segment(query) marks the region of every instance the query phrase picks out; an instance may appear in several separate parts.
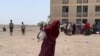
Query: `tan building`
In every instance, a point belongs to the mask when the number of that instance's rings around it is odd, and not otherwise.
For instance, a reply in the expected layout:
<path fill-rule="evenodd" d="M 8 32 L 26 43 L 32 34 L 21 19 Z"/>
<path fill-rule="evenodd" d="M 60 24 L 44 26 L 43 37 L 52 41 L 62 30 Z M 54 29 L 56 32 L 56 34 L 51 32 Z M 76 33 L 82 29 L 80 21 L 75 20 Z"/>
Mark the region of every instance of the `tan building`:
<path fill-rule="evenodd" d="M 50 7 L 52 8 L 50 9 L 51 15 L 51 21 L 53 21 L 54 19 L 58 19 L 62 22 L 60 23 L 69 22 L 70 22 L 78 24 L 80 24 L 87 21 L 92 24 L 94 24 L 96 22 L 100 22 L 100 0 L 50 0 L 51 4 Z"/>

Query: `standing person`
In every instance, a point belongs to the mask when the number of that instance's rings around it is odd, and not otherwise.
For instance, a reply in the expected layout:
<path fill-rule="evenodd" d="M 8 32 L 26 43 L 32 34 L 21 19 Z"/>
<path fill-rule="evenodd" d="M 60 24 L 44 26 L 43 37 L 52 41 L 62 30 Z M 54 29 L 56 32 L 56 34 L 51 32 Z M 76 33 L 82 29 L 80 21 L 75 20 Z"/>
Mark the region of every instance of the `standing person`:
<path fill-rule="evenodd" d="M 90 35 L 90 28 L 91 28 L 89 23 L 86 22 L 84 26 L 85 34 L 86 35 Z"/>
<path fill-rule="evenodd" d="M 96 22 L 95 25 L 94 23 L 92 27 L 93 31 L 93 34 L 97 34 L 96 33 L 98 29 L 97 26 Z"/>
<path fill-rule="evenodd" d="M 21 27 L 22 33 L 22 35 L 25 35 L 25 26 L 23 22 L 22 23 Z"/>
<path fill-rule="evenodd" d="M 98 24 L 98 31 L 100 35 L 100 21 Z"/>
<path fill-rule="evenodd" d="M 7 27 L 3 26 L 3 32 L 6 32 L 6 28 Z"/>
<path fill-rule="evenodd" d="M 85 32 L 84 27 L 85 23 L 84 22 L 81 26 L 81 31 L 80 32 L 81 34 L 85 34 L 84 30 Z"/>
<path fill-rule="evenodd" d="M 40 25 L 40 30 L 44 29 L 43 28 L 43 24 Z"/>
<path fill-rule="evenodd" d="M 75 36 L 76 31 L 76 27 L 75 22 L 72 27 L 73 29 L 72 30 L 72 34 L 74 34 Z"/>
<path fill-rule="evenodd" d="M 67 34 L 67 23 L 65 23 L 63 24 L 64 34 L 68 35 Z"/>
<path fill-rule="evenodd" d="M 13 20 L 10 20 L 9 27 L 10 31 L 10 35 L 13 35 L 13 31 L 14 25 L 12 21 Z"/>
<path fill-rule="evenodd" d="M 68 32 L 68 35 L 72 35 L 72 26 L 71 22 L 69 23 L 68 24 L 67 28 Z"/>
<path fill-rule="evenodd" d="M 61 23 L 60 28 L 61 32 L 65 31 L 64 30 L 64 25 L 62 24 Z"/>
<path fill-rule="evenodd" d="M 59 34 L 60 21 L 58 20 L 54 20 L 51 25 L 43 30 L 43 32 L 47 33 L 46 34 L 45 38 L 43 40 L 42 47 L 41 45 L 41 50 L 39 56 L 54 56 L 55 54 L 55 50 L 56 40 Z M 40 38 L 38 33 L 37 39 L 38 38 Z"/>

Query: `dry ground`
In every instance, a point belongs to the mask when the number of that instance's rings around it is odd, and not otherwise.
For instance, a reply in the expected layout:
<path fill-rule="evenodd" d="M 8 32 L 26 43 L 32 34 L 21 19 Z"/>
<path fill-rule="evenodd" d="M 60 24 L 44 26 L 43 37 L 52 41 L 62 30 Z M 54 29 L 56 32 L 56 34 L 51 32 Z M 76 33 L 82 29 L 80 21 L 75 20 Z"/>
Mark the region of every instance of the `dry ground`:
<path fill-rule="evenodd" d="M 21 31 L 14 31 L 14 35 L 12 36 L 9 35 L 9 31 L 5 32 L 0 32 L 0 56 L 38 56 L 39 52 L 40 52 L 41 44 L 43 42 L 37 42 L 37 41 L 36 37 L 39 31 L 39 28 L 35 27 L 30 31 L 26 31 L 26 35 L 24 36 L 21 35 Z M 57 40 L 55 54 L 55 56 L 100 56 L 100 35 L 93 35 L 89 36 L 79 35 L 67 36 L 63 33 L 61 32 L 58 39 Z M 33 39 L 34 37 L 34 41 Z"/>

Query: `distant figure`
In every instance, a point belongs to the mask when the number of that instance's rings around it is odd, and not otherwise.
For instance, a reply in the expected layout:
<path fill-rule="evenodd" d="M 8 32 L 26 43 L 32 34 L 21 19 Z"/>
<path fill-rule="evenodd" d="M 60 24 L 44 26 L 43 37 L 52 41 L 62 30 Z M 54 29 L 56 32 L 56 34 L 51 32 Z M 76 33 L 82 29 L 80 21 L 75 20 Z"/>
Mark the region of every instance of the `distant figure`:
<path fill-rule="evenodd" d="M 22 35 L 25 35 L 25 26 L 23 22 L 22 23 L 21 27 L 22 33 Z"/>
<path fill-rule="evenodd" d="M 72 26 L 73 30 L 72 28 L 72 34 L 74 34 L 75 36 L 76 31 L 76 27 L 75 22 Z"/>
<path fill-rule="evenodd" d="M 63 28 L 64 34 L 68 35 L 66 34 L 68 34 L 67 27 L 68 24 L 66 23 L 63 24 Z"/>
<path fill-rule="evenodd" d="M 77 24 L 76 27 L 76 34 L 79 34 L 77 35 L 81 34 L 81 24 Z M 84 27 L 83 26 L 83 28 L 84 28 Z"/>
<path fill-rule="evenodd" d="M 93 34 L 97 34 L 96 33 L 98 29 L 96 22 L 95 25 L 94 23 L 92 27 L 93 31 Z"/>
<path fill-rule="evenodd" d="M 55 53 L 55 45 L 56 45 L 56 40 L 59 34 L 59 27 L 60 27 L 60 22 L 58 20 L 54 20 L 53 23 L 51 25 L 43 30 L 43 35 L 45 35 L 43 40 L 43 43 L 42 43 L 41 50 L 39 56 L 54 56 Z M 39 37 L 39 33 L 37 37 L 38 39 L 42 37 Z M 46 33 L 44 34 L 44 33 Z M 41 33 L 40 33 L 41 34 Z M 46 34 L 46 35 L 45 34 Z"/>
<path fill-rule="evenodd" d="M 90 24 L 86 22 L 84 26 L 85 34 L 86 35 L 90 35 L 90 28 L 91 30 Z"/>
<path fill-rule="evenodd" d="M 68 35 L 72 35 L 72 26 L 71 22 L 69 23 L 68 24 L 67 28 L 68 32 Z"/>
<path fill-rule="evenodd" d="M 100 21 L 98 24 L 98 31 L 100 35 Z"/>
<path fill-rule="evenodd" d="M 64 30 L 64 25 L 62 24 L 61 23 L 60 28 L 61 32 L 65 31 Z"/>
<path fill-rule="evenodd" d="M 85 34 L 85 30 L 84 27 L 85 23 L 84 23 L 82 24 L 81 25 L 80 34 Z"/>
<path fill-rule="evenodd" d="M 40 30 L 44 29 L 43 28 L 43 24 L 40 25 Z"/>
<path fill-rule="evenodd" d="M 6 29 L 4 25 L 3 28 L 3 32 L 6 32 Z"/>
<path fill-rule="evenodd" d="M 13 20 L 10 20 L 9 27 L 10 31 L 10 35 L 13 35 L 13 31 L 14 25 L 12 21 Z"/>

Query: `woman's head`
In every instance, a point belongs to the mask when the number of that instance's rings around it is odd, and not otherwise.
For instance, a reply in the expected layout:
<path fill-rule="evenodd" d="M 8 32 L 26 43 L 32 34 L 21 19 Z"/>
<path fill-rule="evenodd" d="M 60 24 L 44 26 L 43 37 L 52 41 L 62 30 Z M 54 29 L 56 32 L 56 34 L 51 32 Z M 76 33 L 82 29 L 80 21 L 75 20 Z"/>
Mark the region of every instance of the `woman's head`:
<path fill-rule="evenodd" d="M 60 21 L 59 20 L 55 20 L 51 23 L 50 27 L 52 27 L 54 29 L 59 29 L 60 25 Z"/>
<path fill-rule="evenodd" d="M 55 20 L 50 24 L 51 25 L 43 30 L 46 32 L 47 36 L 51 37 L 52 40 L 56 40 L 57 36 L 58 38 L 59 33 L 60 21 L 59 20 Z"/>

